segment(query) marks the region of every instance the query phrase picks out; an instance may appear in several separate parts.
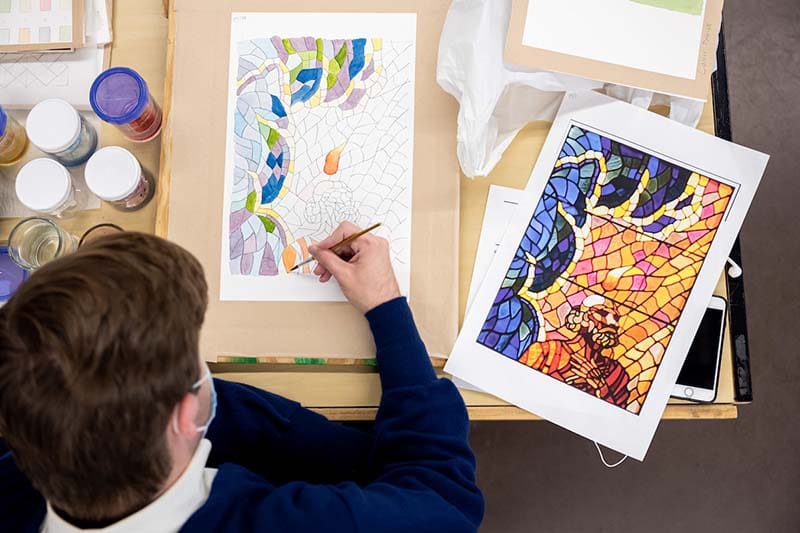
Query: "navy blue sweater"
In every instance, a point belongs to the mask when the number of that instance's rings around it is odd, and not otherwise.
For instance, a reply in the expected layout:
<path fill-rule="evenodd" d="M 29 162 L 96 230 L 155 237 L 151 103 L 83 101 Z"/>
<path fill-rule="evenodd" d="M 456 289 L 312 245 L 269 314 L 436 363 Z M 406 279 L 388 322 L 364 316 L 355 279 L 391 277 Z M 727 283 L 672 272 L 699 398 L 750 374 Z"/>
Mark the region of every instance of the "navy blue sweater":
<path fill-rule="evenodd" d="M 366 314 L 376 343 L 378 364 L 383 392 L 373 431 L 368 433 L 334 423 L 282 397 L 244 385 L 215 380 L 218 397 L 218 413 L 207 434 L 213 445 L 207 466 L 218 468 L 208 500 L 185 524 L 182 531 L 351 532 L 421 532 L 450 533 L 476 531 L 483 515 L 483 499 L 475 481 L 475 461 L 468 444 L 468 417 L 460 395 L 450 380 L 437 380 L 405 299 L 394 299 Z M 4 445 L 0 450 L 0 531 L 38 531 L 45 514 L 45 502 L 20 472 Z"/>

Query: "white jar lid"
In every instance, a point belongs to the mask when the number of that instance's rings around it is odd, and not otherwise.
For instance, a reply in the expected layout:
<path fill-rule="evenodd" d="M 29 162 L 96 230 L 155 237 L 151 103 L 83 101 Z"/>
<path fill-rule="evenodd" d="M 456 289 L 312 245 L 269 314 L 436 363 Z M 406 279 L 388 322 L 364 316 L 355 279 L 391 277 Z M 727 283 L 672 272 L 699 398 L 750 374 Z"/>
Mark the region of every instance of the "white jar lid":
<path fill-rule="evenodd" d="M 26 131 L 31 142 L 43 151 L 50 153 L 56 153 L 66 150 L 73 144 L 80 134 L 81 127 L 80 114 L 67 102 L 60 99 L 48 99 L 37 104 L 30 112 L 26 121 Z"/>
<path fill-rule="evenodd" d="M 46 158 L 39 158 L 30 161 L 22 167 L 17 175 L 15 184 L 16 194 L 21 203 L 32 210 L 40 212 L 50 212 L 55 210 L 63 204 L 69 197 L 72 190 L 72 181 L 69 171 L 62 165 L 54 160 Z"/>
<path fill-rule="evenodd" d="M 96 151 L 87 162 L 85 169 L 85 180 L 89 189 L 97 196 L 103 200 L 112 202 L 124 199 L 135 191 L 140 182 L 142 172 L 140 164 L 134 155 L 124 148 L 116 146 L 109 146 Z"/>

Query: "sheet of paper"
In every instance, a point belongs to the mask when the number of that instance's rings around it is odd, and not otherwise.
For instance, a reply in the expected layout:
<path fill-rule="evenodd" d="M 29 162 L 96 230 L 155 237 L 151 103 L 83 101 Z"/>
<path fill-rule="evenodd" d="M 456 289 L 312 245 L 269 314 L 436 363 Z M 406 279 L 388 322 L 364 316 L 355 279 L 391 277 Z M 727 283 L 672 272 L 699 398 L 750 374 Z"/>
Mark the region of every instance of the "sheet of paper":
<path fill-rule="evenodd" d="M 592 92 L 567 95 L 549 134 L 520 203 L 472 305 L 445 370 L 475 386 L 579 434 L 642 461 L 644 457 L 690 345 L 765 168 L 768 157 L 679 124 L 639 108 Z"/>
<path fill-rule="evenodd" d="M 15 165 L 0 168 L 0 217 L 17 217 L 32 216 L 36 214 L 28 209 L 18 201 L 15 191 L 15 180 L 17 174 L 24 164 L 35 158 L 44 157 L 49 157 L 34 146 L 30 144 L 24 157 Z M 85 183 L 84 174 L 85 165 L 69 169 L 76 191 L 76 201 L 86 209 L 98 209 L 101 204 L 100 200 L 89 191 Z M 93 112 L 82 112 L 84 118 L 95 127 L 98 133 L 98 145 L 100 145 L 100 130 L 101 122 Z M 24 125 L 27 111 L 17 110 L 10 110 L 9 115 Z"/>
<path fill-rule="evenodd" d="M 0 46 L 38 44 L 46 44 L 73 43 L 73 0 L 0 0 Z"/>
<path fill-rule="evenodd" d="M 48 98 L 62 98 L 79 109 L 89 109 L 89 91 L 92 83 L 103 68 L 104 48 L 88 47 L 71 52 L 15 53 L 0 53 L 0 90 L 3 106 L 10 108 L 30 108 L 38 102 Z"/>
<path fill-rule="evenodd" d="M 522 191 L 512 188 L 495 185 L 491 185 L 489 191 L 477 250 L 471 280 L 467 303 L 467 309 L 469 309 L 490 265 L 496 251 L 499 246 L 504 234 L 516 211 Z"/>
<path fill-rule="evenodd" d="M 561 53 L 688 79 L 696 78 L 703 23 L 703 2 L 699 13 L 668 9 L 631 0 L 574 0 L 542 1 L 530 0 L 522 44 Z"/>
<path fill-rule="evenodd" d="M 407 294 L 410 282 L 410 243 L 416 15 L 410 14 L 307 13 L 234 13 L 232 17 L 225 186 L 222 227 L 220 295 L 221 300 L 334 301 L 345 300 L 336 283 L 320 284 L 310 272 L 313 264 L 291 274 L 289 269 L 308 257 L 308 246 L 328 236 L 342 220 L 350 220 L 363 227 L 382 221 L 383 225 L 376 233 L 389 239 L 393 262 L 403 294 Z"/>
<path fill-rule="evenodd" d="M 480 236 L 473 269 L 467 303 L 467 310 L 469 310 L 480 286 L 484 279 L 495 253 L 501 242 L 507 228 L 513 218 L 521 196 L 523 192 L 517 189 L 495 185 L 491 185 L 488 194 Z M 453 382 L 460 388 L 479 391 L 480 389 L 456 377 L 452 377 Z"/>
<path fill-rule="evenodd" d="M 101 46 L 112 42 L 111 11 L 113 4 L 112 0 L 85 0 L 84 4 L 85 8 L 85 24 L 86 46 Z"/>

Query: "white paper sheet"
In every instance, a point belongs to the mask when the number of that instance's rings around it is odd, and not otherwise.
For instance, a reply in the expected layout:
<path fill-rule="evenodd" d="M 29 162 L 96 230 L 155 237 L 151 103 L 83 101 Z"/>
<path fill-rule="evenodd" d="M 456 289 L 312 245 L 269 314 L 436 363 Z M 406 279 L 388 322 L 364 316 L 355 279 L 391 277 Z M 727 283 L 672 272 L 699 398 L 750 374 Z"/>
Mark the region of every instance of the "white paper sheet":
<path fill-rule="evenodd" d="M 765 168 L 768 157 L 597 93 L 568 94 L 546 141 L 517 211 L 479 289 L 445 370 L 471 384 L 579 434 L 639 460 L 644 458 L 688 349 Z M 588 151 L 572 138 L 582 130 L 594 138 L 616 143 L 612 152 L 593 143 Z M 507 315 L 525 324 L 532 333 L 528 340 L 521 325 L 500 326 Z M 536 207 L 541 225 L 532 223 Z M 689 264 L 700 272 L 689 276 Z"/>
<path fill-rule="evenodd" d="M 530 0 L 522 43 L 529 46 L 566 54 L 693 80 L 696 76 L 702 28 L 703 15 L 692 15 L 626 0 Z"/>
<path fill-rule="evenodd" d="M 500 244 L 504 234 L 516 211 L 522 191 L 512 188 L 495 185 L 491 185 L 488 194 L 481 231 L 473 269 L 467 303 L 467 309 L 469 309 L 486 274 L 496 251 Z"/>
<path fill-rule="evenodd" d="M 0 53 L 0 93 L 2 93 L 2 106 L 9 108 L 31 108 L 37 103 L 48 98 L 62 98 L 77 108 L 85 110 L 90 109 L 89 100 L 89 91 L 92 83 L 98 74 L 102 71 L 104 52 L 103 48 L 87 47 L 72 52 L 16 53 Z"/>
<path fill-rule="evenodd" d="M 403 293 L 407 295 L 410 282 L 410 243 L 416 14 L 300 13 L 234 13 L 232 17 L 226 164 L 221 253 L 220 299 L 225 300 L 257 300 L 340 301 L 345 299 L 336 283 L 320 284 L 307 266 L 303 272 L 287 273 L 288 268 L 307 257 L 307 246 L 328 236 L 342 220 L 351 220 L 363 227 L 382 221 L 383 226 L 375 233 L 390 239 L 394 267 Z M 299 53 L 304 54 L 306 63 L 300 67 Z"/>
<path fill-rule="evenodd" d="M 488 193 L 484 216 L 470 284 L 466 309 L 469 310 L 480 286 L 484 279 L 495 253 L 501 242 L 506 230 L 514 215 L 523 191 L 517 189 L 495 185 L 491 185 Z M 454 376 L 453 381 L 459 388 L 480 391 L 478 388 Z"/>
<path fill-rule="evenodd" d="M 111 21 L 109 7 L 113 6 L 113 2 L 104 0 L 85 0 L 85 18 L 84 22 L 86 39 L 86 46 L 101 46 L 112 42 L 112 34 Z"/>

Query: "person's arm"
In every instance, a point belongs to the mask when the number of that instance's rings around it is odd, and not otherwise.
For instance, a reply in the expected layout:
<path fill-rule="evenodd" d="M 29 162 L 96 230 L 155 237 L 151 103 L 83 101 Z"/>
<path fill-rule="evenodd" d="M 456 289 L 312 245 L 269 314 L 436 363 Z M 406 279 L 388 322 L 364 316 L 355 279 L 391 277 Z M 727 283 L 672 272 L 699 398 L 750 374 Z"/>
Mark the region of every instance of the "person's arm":
<path fill-rule="evenodd" d="M 294 481 L 274 489 L 256 476 L 240 471 L 236 476 L 220 475 L 215 478 L 209 511 L 186 524 L 188 530 L 214 531 L 235 525 L 244 530 L 259 524 L 267 524 L 276 531 L 296 531 L 452 533 L 476 531 L 483 517 L 483 498 L 475 482 L 475 461 L 467 443 L 468 423 L 465 407 L 455 386 L 448 380 L 436 379 L 405 298 L 396 298 L 368 312 L 367 317 L 375 338 L 379 368 L 384 389 L 374 429 L 375 439 L 371 453 L 373 481 L 363 486 L 350 482 L 322 486 Z M 222 497 L 217 504 L 215 493 L 246 501 L 237 514 L 230 511 Z"/>
<path fill-rule="evenodd" d="M 207 465 L 214 468 L 226 462 L 238 464 L 276 484 L 282 484 L 291 481 L 305 481 L 315 483 L 335 483 L 347 480 L 362 482 L 367 479 L 370 453 L 374 440 L 369 433 L 331 422 L 322 416 L 302 407 L 299 403 L 251 386 L 215 379 L 218 402 L 217 414 L 209 429 L 207 437 L 213 444 Z"/>
<path fill-rule="evenodd" d="M 310 249 L 319 264 L 315 271 L 322 281 L 335 277 L 349 301 L 366 315 L 376 343 L 376 354 L 383 392 L 374 430 L 375 438 L 372 454 L 373 481 L 364 488 L 345 483 L 334 487 L 313 487 L 297 484 L 282 487 L 279 492 L 292 501 L 299 500 L 324 514 L 337 510 L 339 517 L 358 531 L 446 531 L 451 532 L 476 530 L 483 516 L 483 497 L 475 482 L 475 460 L 468 443 L 469 422 L 465 406 L 460 394 L 450 380 L 437 379 L 407 303 L 400 295 L 389 257 L 389 246 L 385 240 L 369 235 L 358 238 L 346 250 L 337 252 L 345 256 L 345 260 L 328 250 L 333 244 L 359 229 L 345 222 L 325 241 Z"/>
<path fill-rule="evenodd" d="M 438 526 L 440 531 L 465 531 L 477 529 L 483 514 L 483 499 L 475 479 L 475 460 L 468 443 L 469 420 L 461 395 L 450 380 L 437 379 L 405 298 L 396 298 L 370 311 L 366 315 L 375 339 L 383 393 L 375 427 L 374 467 L 379 471 L 374 483 L 366 487 L 366 492 L 385 507 L 385 512 L 391 512 L 398 524 L 424 531 L 429 520 L 435 522 L 430 516 L 409 516 L 417 504 L 442 521 Z M 366 530 L 379 529 L 382 517 L 372 516 L 376 521 L 359 524 Z"/>
<path fill-rule="evenodd" d="M 475 460 L 468 444 L 469 423 L 464 402 L 452 382 L 436 377 L 406 301 L 400 296 L 392 270 L 386 241 L 367 235 L 354 241 L 344 253 L 349 260 L 345 262 L 326 248 L 359 229 L 344 223 L 331 238 L 310 249 L 320 265 L 314 271 L 325 282 L 334 275 L 351 303 L 365 314 L 374 337 L 383 393 L 374 428 L 374 440 L 370 452 L 371 482 L 363 486 L 351 481 L 327 486 L 294 481 L 275 488 L 253 475 L 219 476 L 214 481 L 218 493 L 247 493 L 246 519 L 253 524 L 266 524 L 275 531 L 442 532 L 454 533 L 476 531 L 483 517 L 483 497 L 475 482 Z M 215 512 L 203 515 L 203 529 L 212 530 L 224 520 L 231 520 L 229 513 L 219 513 L 219 523 L 214 523 Z M 216 505 L 213 486 L 209 505 Z"/>

